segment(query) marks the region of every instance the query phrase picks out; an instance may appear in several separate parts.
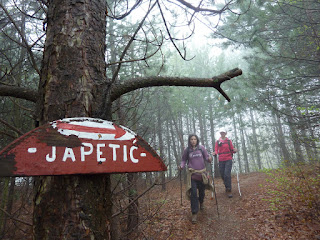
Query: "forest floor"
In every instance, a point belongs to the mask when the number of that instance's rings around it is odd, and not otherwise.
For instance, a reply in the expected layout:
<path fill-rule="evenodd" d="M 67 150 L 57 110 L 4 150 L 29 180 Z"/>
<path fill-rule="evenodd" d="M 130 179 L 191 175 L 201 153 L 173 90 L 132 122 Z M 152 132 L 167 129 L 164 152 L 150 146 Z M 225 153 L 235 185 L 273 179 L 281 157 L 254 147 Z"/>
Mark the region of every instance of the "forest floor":
<path fill-rule="evenodd" d="M 144 239 L 155 240 L 172 239 L 177 240 L 181 239 L 204 240 L 221 240 L 225 239 L 232 240 L 270 239 L 274 240 L 289 239 L 320 239 L 320 228 L 319 219 L 300 219 L 291 215 L 284 211 L 276 211 L 271 209 L 268 199 L 268 185 L 273 184 L 265 180 L 269 177 L 264 173 L 240 174 L 240 180 L 241 198 L 237 186 L 236 176 L 233 176 L 233 198 L 229 198 L 225 195 L 225 191 L 221 179 L 215 180 L 216 191 L 218 206 L 218 212 L 215 198 L 213 198 L 211 192 L 206 191 L 205 206 L 205 210 L 198 212 L 198 220 L 196 224 L 191 223 L 190 203 L 185 196 L 184 183 L 183 188 L 182 201 L 179 181 L 168 183 L 166 192 L 161 192 L 161 188 L 157 193 L 151 193 L 152 196 L 157 196 L 153 200 L 153 206 L 158 205 L 159 207 L 156 214 L 152 216 L 152 221 L 146 221 L 140 225 L 139 232 L 143 234 L 135 235 L 135 239 Z M 139 207 L 144 207 L 142 202 Z"/>

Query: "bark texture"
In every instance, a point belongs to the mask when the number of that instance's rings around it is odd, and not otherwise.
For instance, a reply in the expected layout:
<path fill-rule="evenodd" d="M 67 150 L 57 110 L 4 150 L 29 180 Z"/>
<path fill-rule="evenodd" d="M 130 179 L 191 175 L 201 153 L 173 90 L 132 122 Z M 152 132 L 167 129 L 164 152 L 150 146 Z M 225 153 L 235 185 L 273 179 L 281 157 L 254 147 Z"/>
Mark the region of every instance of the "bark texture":
<path fill-rule="evenodd" d="M 97 108 L 94 104 L 97 93 L 97 87 L 102 81 L 106 81 L 104 60 L 106 28 L 105 23 L 105 0 L 75 0 L 71 1 L 55 0 L 49 2 L 47 18 L 47 38 L 46 38 L 39 90 L 38 112 L 40 125 L 55 120 L 67 117 L 91 116 Z M 110 182 L 109 175 L 80 175 L 78 176 L 53 176 L 39 177 L 35 179 L 34 224 L 34 239 L 111 239 L 110 230 L 111 203 Z"/>
<path fill-rule="evenodd" d="M 40 123 L 43 123 L 65 117 L 84 116 L 88 116 L 92 115 L 93 106 L 96 88 L 99 83 L 106 80 L 105 69 L 106 66 L 104 57 L 106 32 L 105 19 L 105 5 L 104 1 L 95 0 L 93 1 L 78 0 L 70 1 L 56 0 L 50 2 L 47 17 L 47 36 L 46 38 L 39 90 L 39 105 Z"/>

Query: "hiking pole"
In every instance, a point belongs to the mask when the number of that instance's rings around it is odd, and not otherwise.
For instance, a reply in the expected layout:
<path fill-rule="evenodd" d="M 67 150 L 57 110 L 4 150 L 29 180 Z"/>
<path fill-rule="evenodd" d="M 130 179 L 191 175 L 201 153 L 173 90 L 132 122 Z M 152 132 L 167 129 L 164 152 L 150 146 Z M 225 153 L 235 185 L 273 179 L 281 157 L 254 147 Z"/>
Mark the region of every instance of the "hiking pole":
<path fill-rule="evenodd" d="M 182 202 L 182 173 L 181 168 L 179 172 L 180 176 L 180 190 L 181 196 L 180 197 L 181 201 L 180 205 L 182 206 L 183 205 Z"/>
<path fill-rule="evenodd" d="M 237 183 L 239 194 L 240 198 L 241 197 L 240 184 L 239 175 L 240 162 L 240 158 L 238 159 L 239 161 L 239 166 L 237 167 L 236 168 L 237 179 Z M 232 159 L 234 154 L 235 153 L 237 152 L 237 150 L 233 152 L 232 153 Z M 235 164 L 235 161 L 232 162 Z"/>
<path fill-rule="evenodd" d="M 238 189 L 240 197 L 241 197 L 240 185 L 239 176 L 239 172 L 237 167 L 236 170 L 237 168 L 236 172 L 237 176 L 237 181 Z"/>
<path fill-rule="evenodd" d="M 216 202 L 216 205 L 218 217 L 220 220 L 220 216 L 218 208 L 218 203 L 216 193 L 216 189 L 213 178 L 212 181 L 212 183 L 214 191 L 215 198 Z"/>
<path fill-rule="evenodd" d="M 218 208 L 218 203 L 216 193 L 216 188 L 214 182 L 214 174 L 216 169 L 214 169 L 212 177 L 212 183 L 214 191 L 215 198 L 216 202 L 217 213 L 218 215 L 218 219 L 220 219 L 220 216 Z M 215 163 L 217 160 L 217 155 L 214 155 Z M 213 165 L 214 167 L 214 164 Z M 213 196 L 213 193 L 212 194 Z"/>

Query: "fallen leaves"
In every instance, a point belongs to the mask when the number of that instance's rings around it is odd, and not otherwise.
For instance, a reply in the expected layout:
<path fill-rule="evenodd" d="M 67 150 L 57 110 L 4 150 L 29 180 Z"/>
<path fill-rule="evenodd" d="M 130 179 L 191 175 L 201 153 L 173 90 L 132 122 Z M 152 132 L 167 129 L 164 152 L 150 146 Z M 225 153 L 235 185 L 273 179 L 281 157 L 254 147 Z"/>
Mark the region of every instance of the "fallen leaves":
<path fill-rule="evenodd" d="M 182 206 L 180 196 L 180 182 L 172 182 L 165 193 L 155 189 L 148 195 L 149 200 L 139 201 L 140 208 L 151 210 L 148 215 L 152 216 L 149 220 L 139 227 L 139 231 L 144 233 L 139 235 L 135 234 L 135 239 L 151 239 L 155 240 L 170 239 L 221 239 L 250 240 L 263 239 L 268 240 L 297 239 L 317 239 L 320 235 L 320 227 L 319 220 L 313 215 L 305 215 L 306 211 L 310 211 L 309 207 L 305 205 L 296 206 L 297 203 L 303 200 L 303 198 L 296 200 L 292 197 L 288 197 L 289 191 L 288 187 L 283 199 L 279 197 L 279 190 L 275 187 L 277 183 L 276 178 L 266 181 L 268 178 L 265 173 L 253 173 L 240 175 L 241 183 L 242 198 L 239 197 L 234 188 L 234 198 L 230 199 L 226 198 L 221 180 L 216 180 L 217 190 L 217 197 L 220 215 L 218 219 L 215 199 L 210 200 L 211 195 L 207 193 L 205 204 L 206 209 L 198 214 L 198 223 L 194 225 L 191 222 L 190 202 L 183 197 Z M 290 175 L 290 181 L 283 178 L 279 180 L 287 184 L 301 182 L 302 177 L 300 172 L 299 179 L 293 179 L 293 175 Z M 288 209 L 275 205 L 277 201 L 283 206 L 287 206 Z M 267 201 L 275 197 L 280 198 L 276 201 Z M 274 202 L 274 208 L 270 207 L 272 202 Z M 236 182 L 233 182 L 233 186 L 236 186 Z M 314 178 L 316 176 L 308 174 Z M 297 189 L 301 190 L 301 186 Z M 292 211 L 295 207 L 296 211 Z"/>

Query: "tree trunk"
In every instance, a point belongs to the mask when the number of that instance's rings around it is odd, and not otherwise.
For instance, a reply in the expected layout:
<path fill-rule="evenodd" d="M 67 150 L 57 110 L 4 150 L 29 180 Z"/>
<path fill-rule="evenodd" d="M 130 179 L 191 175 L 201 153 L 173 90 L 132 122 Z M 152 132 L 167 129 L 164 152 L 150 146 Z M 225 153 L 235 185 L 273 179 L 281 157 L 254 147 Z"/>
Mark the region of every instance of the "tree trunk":
<path fill-rule="evenodd" d="M 177 121 L 175 118 L 172 118 L 172 121 L 175 127 L 177 135 L 178 135 L 178 138 L 181 145 L 180 144 L 181 152 L 183 152 L 185 148 L 185 146 L 183 138 L 183 131 L 179 129 L 183 129 L 181 128 L 179 128 Z M 173 116 L 171 112 L 170 111 L 171 116 Z"/>
<path fill-rule="evenodd" d="M 216 143 L 215 134 L 215 129 L 213 121 L 213 106 L 212 104 L 213 100 L 210 100 L 209 113 L 210 130 L 212 141 L 212 152 L 216 151 L 215 150 L 215 141 Z M 218 165 L 218 158 L 214 156 L 213 161 L 214 172 L 213 174 L 215 178 L 219 178 L 221 177 Z"/>
<path fill-rule="evenodd" d="M 127 232 L 129 233 L 133 231 L 138 226 L 139 222 L 139 216 L 138 211 L 139 203 L 137 200 L 134 204 L 130 205 L 129 209 L 128 207 L 127 226 Z M 129 204 L 136 198 L 138 194 L 137 190 L 137 186 L 138 174 L 136 173 L 128 173 L 127 176 L 128 190 L 128 194 Z"/>
<path fill-rule="evenodd" d="M 262 165 L 261 160 L 260 151 L 256 129 L 255 121 L 252 109 L 250 107 L 249 112 L 250 110 L 250 115 L 252 127 L 253 135 L 253 145 L 255 148 L 257 160 L 258 168 L 260 170 L 262 169 Z"/>
<path fill-rule="evenodd" d="M 242 147 L 243 156 L 245 164 L 245 172 L 248 173 L 250 172 L 249 163 L 247 155 L 247 151 L 245 137 L 244 131 L 242 127 L 240 129 L 240 135 L 241 139 Z M 239 113 L 239 116 L 240 126 L 243 126 L 243 123 L 241 113 Z"/>
<path fill-rule="evenodd" d="M 279 114 L 274 114 L 275 121 L 276 123 L 276 127 L 275 136 L 278 136 L 277 141 L 279 142 L 279 146 L 281 150 L 283 161 L 286 166 L 289 166 L 291 163 L 291 157 L 286 145 L 283 131 L 280 118 L 278 115 Z"/>
<path fill-rule="evenodd" d="M 201 107 L 197 108 L 197 119 L 199 120 L 200 136 L 199 135 L 201 145 L 205 146 L 206 145 L 205 138 L 205 132 L 203 122 L 203 116 Z"/>
<path fill-rule="evenodd" d="M 311 143 L 312 142 L 307 135 L 306 126 L 308 126 L 307 118 L 303 116 L 303 115 L 299 109 L 298 107 L 296 110 L 299 117 L 299 118 L 303 119 L 303 123 L 304 123 L 302 127 L 301 128 L 301 135 L 299 138 L 300 141 L 304 146 L 305 147 L 309 162 L 313 162 L 316 158 L 312 150 Z M 311 126 L 310 129 L 312 129 Z"/>
<path fill-rule="evenodd" d="M 242 168 L 240 154 L 239 150 L 241 150 L 237 147 L 239 146 L 238 141 L 237 127 L 235 117 L 235 115 L 233 115 L 233 125 L 235 138 L 234 147 L 236 147 L 238 151 L 237 155 L 236 153 L 238 164 L 238 168 L 240 173 L 242 173 Z"/>
<path fill-rule="evenodd" d="M 47 34 L 44 51 L 39 88 L 40 97 L 38 106 L 39 120 L 40 126 L 50 121 L 68 117 L 93 116 L 100 109 L 106 112 L 105 116 L 110 120 L 110 103 L 108 91 L 104 95 L 106 109 L 101 109 L 101 106 L 94 105 L 95 102 L 101 102 L 96 99 L 99 84 L 106 80 L 105 65 L 105 47 L 106 25 L 105 12 L 106 6 L 104 1 L 94 0 L 70 1 L 56 0 L 49 3 L 47 17 Z M 111 239 L 110 229 L 111 215 L 111 206 L 110 177 L 107 173 L 98 175 L 48 176 L 35 178 L 35 194 L 33 223 L 34 227 L 34 239 Z"/>
<path fill-rule="evenodd" d="M 199 124 L 201 136 L 202 144 L 205 147 L 209 154 L 210 156 L 210 151 L 208 145 L 209 147 L 207 136 L 207 130 L 205 122 L 205 114 L 203 114 L 203 110 L 202 107 L 197 108 L 197 114 L 199 118 Z M 209 172 L 211 176 L 213 176 L 212 165 L 206 161 L 205 160 L 205 165 L 208 172 Z"/>
<path fill-rule="evenodd" d="M 195 109 L 192 105 L 192 126 L 193 132 L 192 133 L 196 134 L 196 122 L 195 113 Z M 190 131 L 189 134 L 191 133 Z"/>
<path fill-rule="evenodd" d="M 1 195 L 0 208 L 5 210 L 8 203 L 9 187 L 10 178 L 8 177 L 5 178 L 3 178 L 3 181 L 0 186 L 1 186 L 2 192 L 1 190 Z M 1 239 L 4 238 L 6 227 L 6 225 L 7 217 L 3 211 L 0 211 L 0 235 Z"/>
<path fill-rule="evenodd" d="M 15 186 L 16 178 L 14 177 L 10 177 L 10 185 L 8 195 L 6 210 L 7 213 L 11 215 L 12 213 L 13 204 L 15 196 L 14 194 L 15 192 Z M 6 214 L 4 217 L 4 222 L 2 235 L 1 233 L 0 236 L 3 235 L 4 237 L 4 231 L 8 229 L 6 228 L 8 216 Z"/>
<path fill-rule="evenodd" d="M 293 143 L 295 155 L 296 156 L 294 162 L 297 163 L 305 162 L 301 147 L 299 138 L 300 136 L 298 133 L 296 128 L 296 124 L 294 123 L 294 119 L 290 116 L 289 115 L 287 116 L 290 133 L 291 139 Z"/>
<path fill-rule="evenodd" d="M 176 164 L 177 168 L 180 164 L 180 160 L 181 160 L 180 154 L 178 154 L 179 145 L 178 147 L 176 144 L 176 142 L 177 138 L 175 138 L 175 134 L 174 133 L 172 121 L 170 121 L 170 127 L 172 142 L 174 154 L 176 162 Z"/>
<path fill-rule="evenodd" d="M 166 132 L 167 150 L 168 165 L 169 169 L 169 179 L 173 178 L 172 177 L 172 166 L 171 149 L 171 141 L 170 137 L 169 124 L 167 120 L 166 125 Z"/>
<path fill-rule="evenodd" d="M 163 159 L 164 159 L 164 146 L 163 137 L 162 122 L 163 124 L 162 116 L 162 112 L 161 105 L 162 105 L 159 98 L 157 100 L 157 130 L 159 145 L 160 158 Z M 164 191 L 166 190 L 165 177 L 165 172 L 161 172 L 161 173 L 162 191 Z"/>

